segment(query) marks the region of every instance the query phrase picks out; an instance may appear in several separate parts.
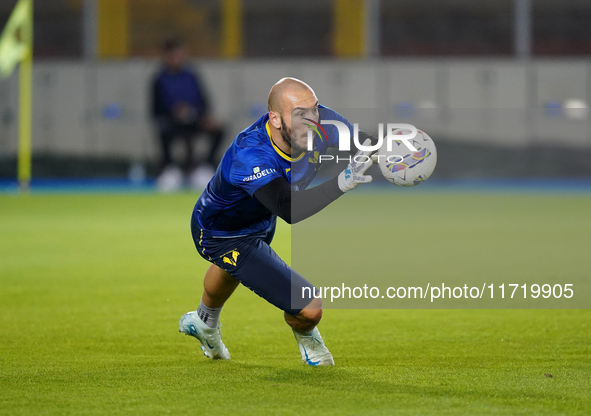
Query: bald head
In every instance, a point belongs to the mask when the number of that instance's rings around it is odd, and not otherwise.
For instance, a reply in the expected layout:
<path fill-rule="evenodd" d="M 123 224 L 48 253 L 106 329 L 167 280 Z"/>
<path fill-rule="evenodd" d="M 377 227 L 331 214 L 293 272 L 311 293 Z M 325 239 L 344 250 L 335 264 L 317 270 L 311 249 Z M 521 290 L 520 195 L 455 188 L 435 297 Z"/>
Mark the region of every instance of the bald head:
<path fill-rule="evenodd" d="M 315 97 L 315 93 L 309 85 L 302 81 L 295 78 L 286 77 L 278 81 L 271 89 L 268 98 L 268 110 L 277 112 L 282 114 L 284 109 L 296 106 L 311 95 Z"/>
<path fill-rule="evenodd" d="M 303 81 L 293 78 L 283 78 L 272 87 L 268 97 L 269 121 L 272 139 L 283 152 L 293 156 L 305 151 L 307 147 L 309 125 L 303 122 L 310 119 L 318 120 L 318 100 L 313 90 Z"/>

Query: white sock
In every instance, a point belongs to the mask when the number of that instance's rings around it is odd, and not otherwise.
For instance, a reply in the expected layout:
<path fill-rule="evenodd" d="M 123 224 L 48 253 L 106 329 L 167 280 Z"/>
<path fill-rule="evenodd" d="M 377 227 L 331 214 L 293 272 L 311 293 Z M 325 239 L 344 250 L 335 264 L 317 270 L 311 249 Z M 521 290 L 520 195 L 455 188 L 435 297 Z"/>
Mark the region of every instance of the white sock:
<path fill-rule="evenodd" d="M 208 307 L 201 301 L 199 307 L 197 311 L 198 317 L 210 328 L 215 328 L 218 326 L 220 313 L 221 313 L 222 307 L 218 308 L 212 308 Z"/>

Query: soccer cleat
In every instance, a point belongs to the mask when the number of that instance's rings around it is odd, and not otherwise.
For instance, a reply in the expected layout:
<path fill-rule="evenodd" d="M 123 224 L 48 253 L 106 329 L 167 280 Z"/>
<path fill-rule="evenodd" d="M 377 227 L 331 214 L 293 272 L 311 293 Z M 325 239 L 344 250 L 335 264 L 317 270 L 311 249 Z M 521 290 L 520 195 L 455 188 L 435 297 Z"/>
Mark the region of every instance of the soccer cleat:
<path fill-rule="evenodd" d="M 221 332 L 219 326 L 216 328 L 209 328 L 197 315 L 196 311 L 192 311 L 183 315 L 179 321 L 179 332 L 181 332 L 194 337 L 198 339 L 202 346 L 201 348 L 205 356 L 215 360 L 228 360 L 231 358 L 229 353 L 221 338 L 222 338 Z"/>
<path fill-rule="evenodd" d="M 323 340 L 317 328 L 314 328 L 312 332 L 308 335 L 304 335 L 293 330 L 301 354 L 302 360 L 305 364 L 313 366 L 334 365 L 333 357 L 325 345 Z"/>

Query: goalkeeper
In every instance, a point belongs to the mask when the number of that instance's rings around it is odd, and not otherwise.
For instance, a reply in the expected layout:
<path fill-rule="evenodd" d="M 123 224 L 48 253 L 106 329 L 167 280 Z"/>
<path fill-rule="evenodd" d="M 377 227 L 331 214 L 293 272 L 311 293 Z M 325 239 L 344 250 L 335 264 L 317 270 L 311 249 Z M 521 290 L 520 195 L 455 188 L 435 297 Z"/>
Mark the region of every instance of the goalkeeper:
<path fill-rule="evenodd" d="M 197 250 L 203 258 L 212 263 L 204 277 L 204 290 L 199 308 L 182 316 L 179 322 L 180 332 L 196 337 L 201 343 L 205 355 L 212 359 L 230 359 L 230 354 L 220 338 L 219 318 L 223 305 L 240 283 L 283 311 L 285 320 L 293 331 L 304 363 L 311 365 L 334 365 L 334 361 L 316 327 L 322 316 L 322 300 L 317 296 L 303 297 L 305 293 L 318 293 L 307 280 L 289 267 L 269 246 L 273 238 L 277 216 L 291 225 L 313 215 L 347 192 L 373 179 L 364 173 L 372 164 L 368 151 L 360 151 L 343 172 L 318 186 L 306 190 L 319 169 L 318 156 L 324 154 L 328 147 L 338 147 L 338 128 L 330 124 L 323 124 L 325 137 L 314 137 L 313 151 L 308 151 L 308 132 L 315 122 L 319 123 L 320 119 L 340 121 L 348 127 L 352 137 L 353 126 L 336 112 L 319 104 L 315 93 L 305 82 L 292 78 L 283 78 L 272 87 L 268 97 L 268 113 L 238 135 L 225 153 L 215 175 L 195 205 L 191 221 L 191 231 Z M 360 140 L 367 146 L 372 141 L 372 137 L 360 131 Z"/>

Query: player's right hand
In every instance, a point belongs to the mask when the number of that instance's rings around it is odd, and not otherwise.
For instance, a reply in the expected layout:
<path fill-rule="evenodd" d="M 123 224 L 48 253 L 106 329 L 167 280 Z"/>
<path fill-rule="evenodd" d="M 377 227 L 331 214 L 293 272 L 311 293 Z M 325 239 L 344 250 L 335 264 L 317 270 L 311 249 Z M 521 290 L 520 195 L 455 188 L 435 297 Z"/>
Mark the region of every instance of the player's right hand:
<path fill-rule="evenodd" d="M 339 174 L 338 179 L 338 185 L 340 189 L 344 193 L 356 188 L 359 184 L 371 182 L 373 178 L 369 175 L 364 175 L 366 171 L 373 163 L 373 161 L 371 157 L 372 151 L 365 151 L 359 150 L 352 159 L 351 162 L 344 171 Z M 363 144 L 365 146 L 371 146 L 371 140 L 367 138 Z"/>

